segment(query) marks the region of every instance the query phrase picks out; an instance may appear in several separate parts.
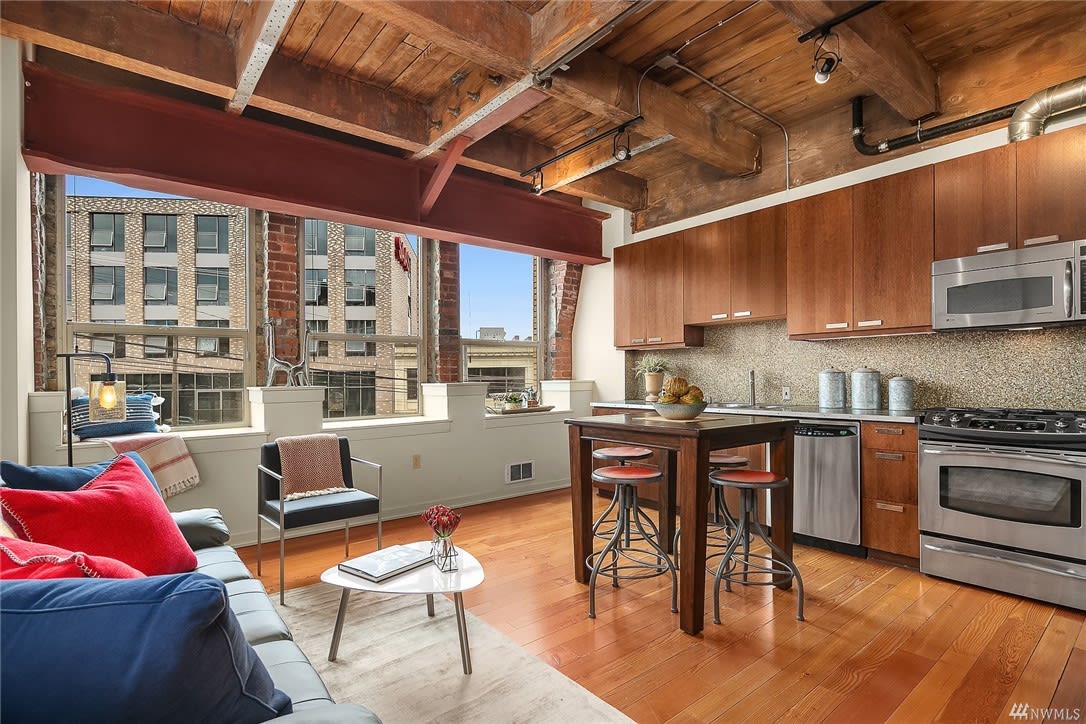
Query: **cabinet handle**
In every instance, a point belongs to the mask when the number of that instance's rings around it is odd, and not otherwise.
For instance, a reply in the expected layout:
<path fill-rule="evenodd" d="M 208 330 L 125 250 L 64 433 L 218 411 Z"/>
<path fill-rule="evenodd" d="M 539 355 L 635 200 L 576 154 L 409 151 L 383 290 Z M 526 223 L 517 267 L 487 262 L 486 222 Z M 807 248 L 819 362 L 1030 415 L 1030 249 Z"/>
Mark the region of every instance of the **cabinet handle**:
<path fill-rule="evenodd" d="M 1031 238 L 1023 241 L 1023 246 L 1028 246 L 1053 242 L 1057 242 L 1060 238 L 1058 234 Z"/>
<path fill-rule="evenodd" d="M 721 320 L 728 319 L 729 315 L 728 313 L 717 313 L 711 315 L 711 319 L 716 320 Z"/>
<path fill-rule="evenodd" d="M 977 247 L 977 253 L 981 253 L 1001 250 L 1005 250 L 1010 248 L 1010 243 L 999 243 L 997 244 L 993 244 L 981 246 Z"/>
<path fill-rule="evenodd" d="M 877 327 L 883 325 L 883 320 L 880 319 L 876 320 L 871 320 L 859 321 L 857 324 L 858 327 Z"/>
<path fill-rule="evenodd" d="M 650 343 L 655 343 L 663 341 L 661 337 L 650 337 L 646 340 Z"/>
<path fill-rule="evenodd" d="M 878 459 L 892 461 L 904 461 L 904 453 L 897 453 L 875 452 L 875 457 Z"/>
<path fill-rule="evenodd" d="M 751 310 L 746 310 L 744 311 L 739 311 L 734 313 L 732 317 L 738 318 L 743 317 L 747 317 L 751 316 Z"/>
<path fill-rule="evenodd" d="M 880 502 L 876 502 L 874 506 L 878 509 L 892 512 L 903 513 L 904 511 L 904 505 L 896 505 L 885 503 Z"/>
<path fill-rule="evenodd" d="M 875 432 L 880 434 L 897 435 L 904 435 L 904 428 L 882 428 L 876 427 Z"/>
<path fill-rule="evenodd" d="M 632 344 L 642 344 L 645 342 L 644 338 L 634 338 L 630 340 Z"/>
<path fill-rule="evenodd" d="M 850 323 L 846 322 L 839 322 L 837 323 L 829 323 L 825 324 L 825 329 L 847 329 Z"/>

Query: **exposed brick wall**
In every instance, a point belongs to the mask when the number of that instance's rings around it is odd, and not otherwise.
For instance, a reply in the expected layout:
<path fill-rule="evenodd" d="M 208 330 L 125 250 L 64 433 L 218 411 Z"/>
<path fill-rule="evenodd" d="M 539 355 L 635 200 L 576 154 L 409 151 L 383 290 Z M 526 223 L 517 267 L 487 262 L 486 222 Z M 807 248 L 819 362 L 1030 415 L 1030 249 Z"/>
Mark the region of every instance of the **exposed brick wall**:
<path fill-rule="evenodd" d="M 547 342 L 547 372 L 550 379 L 570 380 L 573 376 L 572 343 L 573 329 L 582 274 L 582 264 L 552 260 L 548 262 L 549 307 L 548 311 L 549 331 Z"/>
<path fill-rule="evenodd" d="M 32 222 L 31 259 L 33 275 L 34 390 L 56 389 L 56 318 L 50 303 L 55 304 L 55 296 L 49 293 L 49 278 L 56 275 L 48 266 L 55 263 L 55 248 L 48 237 L 55 237 L 56 205 L 56 189 L 55 178 L 31 173 L 31 214 Z M 53 387 L 48 387 L 51 379 Z"/>
<path fill-rule="evenodd" d="M 302 275 L 299 262 L 299 246 L 301 235 L 301 220 L 293 216 L 267 212 L 267 239 L 265 273 L 267 320 L 271 322 L 274 332 L 275 353 L 280 358 L 295 363 L 300 360 L 300 334 L 302 311 L 300 303 Z M 263 350 L 258 367 L 259 385 L 265 382 L 267 350 Z M 279 379 L 275 384 L 282 384 L 284 380 Z"/>
<path fill-rule="evenodd" d="M 458 244 L 436 240 L 433 245 L 436 249 L 436 263 L 432 283 L 435 333 L 432 338 L 436 341 L 436 363 L 431 371 L 431 375 L 436 382 L 460 382 L 460 257 Z"/>

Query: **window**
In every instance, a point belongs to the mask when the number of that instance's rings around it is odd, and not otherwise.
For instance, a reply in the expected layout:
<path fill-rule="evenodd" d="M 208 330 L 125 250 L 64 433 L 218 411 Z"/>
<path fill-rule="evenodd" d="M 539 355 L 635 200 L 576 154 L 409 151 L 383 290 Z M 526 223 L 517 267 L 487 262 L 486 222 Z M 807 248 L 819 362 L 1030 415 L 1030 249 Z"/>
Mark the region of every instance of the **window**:
<path fill-rule="evenodd" d="M 195 216 L 196 240 L 196 249 L 198 253 L 229 253 L 229 218 L 225 216 Z"/>
<path fill-rule="evenodd" d="M 408 400 L 418 400 L 418 368 L 409 368 L 405 370 L 407 383 L 406 388 L 406 396 Z"/>
<path fill-rule="evenodd" d="M 144 303 L 149 306 L 156 305 L 177 305 L 177 269 L 170 267 L 145 267 L 144 272 Z"/>
<path fill-rule="evenodd" d="M 304 244 L 305 254 L 310 255 L 327 255 L 328 228 L 328 222 L 310 219 L 306 219 L 304 223 Z"/>
<path fill-rule="evenodd" d="M 369 228 L 347 224 L 344 228 L 344 247 L 346 255 L 367 256 L 375 256 L 376 230 Z"/>
<path fill-rule="evenodd" d="M 196 340 L 196 352 L 202 356 L 228 356 L 230 352 L 230 337 L 198 337 Z M 208 320 L 206 319 L 196 320 L 196 326 L 203 328 L 229 328 L 229 320 L 221 319 Z"/>
<path fill-rule="evenodd" d="M 375 270 L 369 269 L 348 269 L 344 271 L 345 279 L 345 304 L 349 306 L 375 306 L 376 302 L 375 275 Z"/>
<path fill-rule="evenodd" d="M 187 373 L 178 375 L 178 413 L 180 422 L 191 424 L 217 424 L 241 421 L 243 416 L 242 402 L 244 381 L 242 373 Z"/>
<path fill-rule="evenodd" d="M 328 302 L 328 269 L 305 269 L 305 304 L 308 306 L 327 306 Z"/>
<path fill-rule="evenodd" d="M 124 287 L 125 271 L 124 267 L 101 266 L 91 268 L 91 292 L 90 297 L 92 305 L 123 305 L 125 302 Z"/>
<path fill-rule="evenodd" d="M 177 215 L 144 214 L 144 250 L 151 251 L 176 252 L 177 222 Z"/>
<path fill-rule="evenodd" d="M 308 354 L 312 356 L 328 357 L 328 341 L 310 338 L 308 342 Z M 328 320 L 306 320 L 306 329 L 311 333 L 326 333 L 328 330 Z"/>
<path fill-rule="evenodd" d="M 207 305 L 229 305 L 229 270 L 225 268 L 197 268 L 196 279 L 196 306 Z"/>
<path fill-rule="evenodd" d="M 471 367 L 468 371 L 468 382 L 488 382 L 487 394 L 491 395 L 523 390 L 526 386 L 525 367 Z"/>
<path fill-rule="evenodd" d="M 371 336 L 376 334 L 376 320 L 346 320 L 346 333 L 350 334 L 367 335 Z M 346 352 L 347 356 L 374 356 L 376 353 L 376 346 L 375 342 L 349 341 L 346 344 Z"/>
<path fill-rule="evenodd" d="M 363 370 L 347 372 L 317 371 L 313 373 L 313 385 L 326 387 L 328 391 L 324 405 L 324 417 L 329 418 L 341 418 L 371 416 L 376 414 L 377 407 L 376 372 Z"/>
<path fill-rule="evenodd" d="M 77 343 L 80 349 L 89 349 L 90 351 L 108 354 L 115 359 L 125 357 L 126 350 L 125 345 L 125 335 L 100 333 L 93 333 L 78 339 Z M 102 320 L 97 324 L 112 325 L 123 325 L 125 320 Z"/>
<path fill-rule="evenodd" d="M 93 251 L 124 251 L 124 214 L 91 213 L 90 247 Z"/>
<path fill-rule="evenodd" d="M 143 355 L 146 358 L 160 358 L 173 356 L 175 337 L 171 335 L 145 335 L 143 339 L 144 350 Z M 144 324 L 156 326 L 177 326 L 177 320 L 163 319 L 165 320 L 147 320 Z"/>

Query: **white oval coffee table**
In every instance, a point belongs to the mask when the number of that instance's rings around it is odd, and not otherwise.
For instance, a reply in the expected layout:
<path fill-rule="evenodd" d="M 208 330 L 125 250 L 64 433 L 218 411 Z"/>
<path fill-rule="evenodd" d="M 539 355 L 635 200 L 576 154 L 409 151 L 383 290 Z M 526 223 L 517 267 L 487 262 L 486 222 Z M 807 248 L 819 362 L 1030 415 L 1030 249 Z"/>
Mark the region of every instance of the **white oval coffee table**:
<path fill-rule="evenodd" d="M 431 563 L 380 582 L 372 582 L 360 577 L 341 572 L 336 565 L 324 571 L 321 576 L 322 581 L 342 588 L 342 592 L 328 658 L 330 662 L 336 660 L 350 592 L 354 590 L 392 594 L 427 595 L 427 612 L 430 617 L 435 616 L 433 595 L 438 594 L 453 594 L 464 673 L 471 674 L 471 665 L 462 593 L 481 584 L 484 579 L 483 569 L 479 561 L 462 548 L 458 547 L 458 570 L 444 573 Z M 424 550 L 430 550 L 431 541 L 418 541 L 406 545 Z"/>

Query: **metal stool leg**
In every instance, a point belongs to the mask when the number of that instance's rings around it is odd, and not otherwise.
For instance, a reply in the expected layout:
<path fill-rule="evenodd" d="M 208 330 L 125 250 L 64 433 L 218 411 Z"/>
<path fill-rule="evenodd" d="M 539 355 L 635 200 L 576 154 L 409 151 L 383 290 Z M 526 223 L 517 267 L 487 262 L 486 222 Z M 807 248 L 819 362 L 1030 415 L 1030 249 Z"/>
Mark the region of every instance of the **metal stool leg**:
<path fill-rule="evenodd" d="M 760 536 L 768 545 L 770 549 L 791 572 L 797 587 L 797 620 L 801 621 L 805 620 L 803 615 L 804 605 L 804 592 L 802 578 L 796 565 L 791 557 L 785 554 L 783 550 L 776 544 L 772 540 L 772 539 L 755 519 L 753 524 L 756 534 Z"/>
<path fill-rule="evenodd" d="M 660 567 L 666 567 L 670 573 L 672 580 L 672 596 L 671 611 L 674 613 L 678 611 L 677 602 L 677 581 L 676 568 L 670 557 L 659 543 L 659 533 L 652 521 L 639 508 L 635 508 L 634 523 L 642 536 L 657 553 L 659 559 L 663 562 Z M 640 519 L 642 516 L 649 525 L 654 533 L 651 537 L 647 534 Z M 636 504 L 636 491 L 634 500 Z"/>
<path fill-rule="evenodd" d="M 713 597 L 714 611 L 714 623 L 720 624 L 720 586 L 722 578 L 725 582 L 726 590 L 730 591 L 730 581 L 723 578 L 726 569 L 732 561 L 732 557 L 740 544 L 740 540 L 746 540 L 747 532 L 747 520 L 744 514 L 739 520 L 736 533 L 732 538 L 722 558 L 714 578 L 714 593 Z"/>
<path fill-rule="evenodd" d="M 614 550 L 622 535 L 622 524 L 626 521 L 625 506 L 619 507 L 618 520 L 614 533 L 594 560 L 588 584 L 590 596 L 589 618 L 595 619 L 595 583 L 600 571 L 604 558 Z M 617 585 L 617 579 L 613 578 L 613 585 Z M 617 556 L 614 561 L 617 570 Z M 619 485 L 619 489 L 626 487 Z"/>

